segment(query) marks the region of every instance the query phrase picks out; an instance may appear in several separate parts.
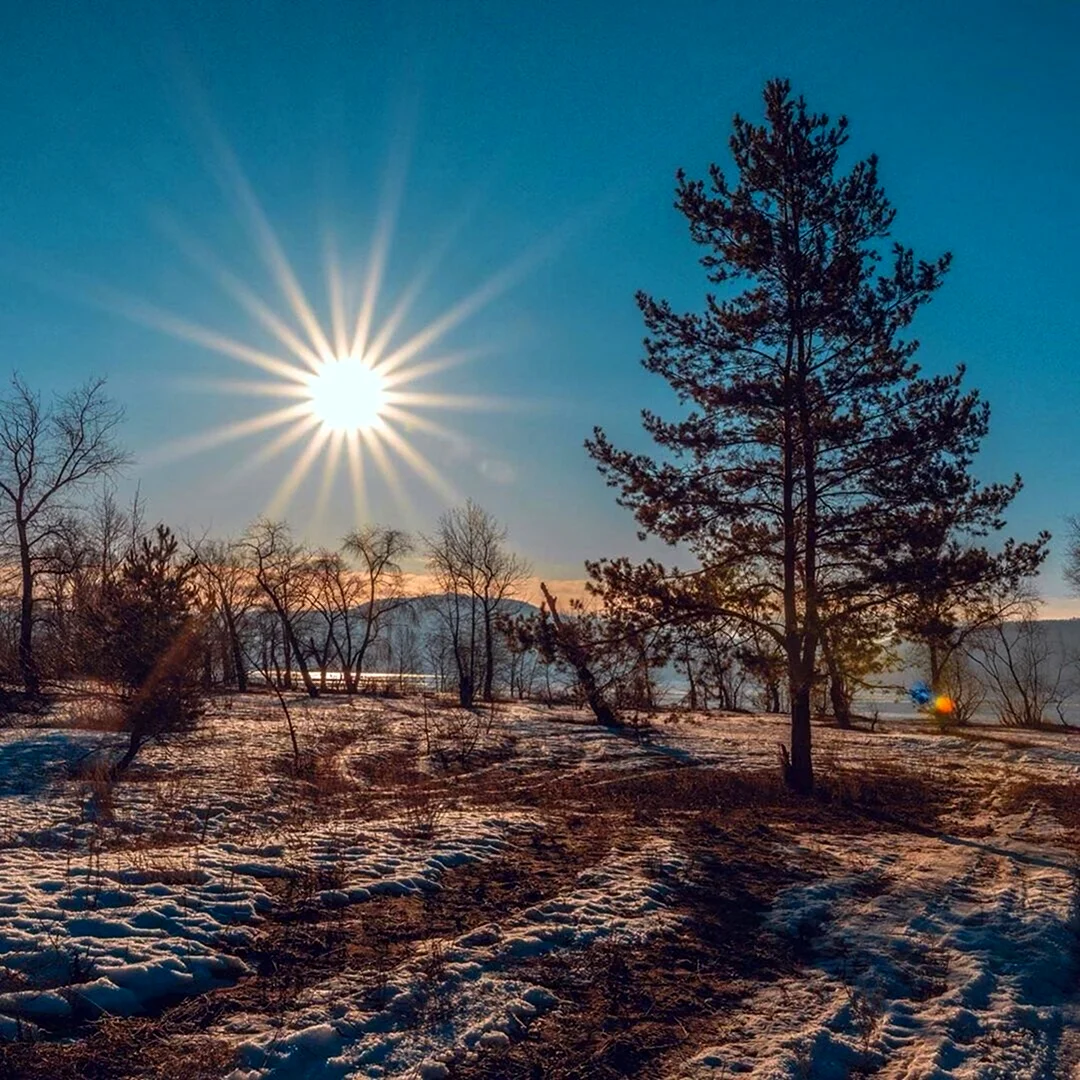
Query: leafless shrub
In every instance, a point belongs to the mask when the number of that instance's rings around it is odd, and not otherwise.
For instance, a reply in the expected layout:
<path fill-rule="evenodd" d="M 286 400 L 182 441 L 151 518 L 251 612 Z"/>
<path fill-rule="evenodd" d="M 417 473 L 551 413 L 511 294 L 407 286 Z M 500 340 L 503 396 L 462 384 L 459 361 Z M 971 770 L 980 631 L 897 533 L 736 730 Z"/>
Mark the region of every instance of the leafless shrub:
<path fill-rule="evenodd" d="M 857 1037 L 862 1071 L 870 1071 L 874 1065 L 873 1042 L 881 1024 L 885 1009 L 886 998 L 880 988 L 854 985 L 849 984 L 846 988 L 853 1029 Z"/>
<path fill-rule="evenodd" d="M 430 1025 L 437 1025 L 446 1021 L 453 1015 L 453 1001 L 448 991 L 448 969 L 447 950 L 445 945 L 440 939 L 432 939 L 427 944 L 419 963 L 419 970 L 422 981 L 420 1006 L 418 1010 L 417 1018 Z"/>
<path fill-rule="evenodd" d="M 161 1037 L 157 1019 L 102 1016 L 97 1020 L 88 1038 L 74 1041 L 36 1040 L 30 1037 L 0 1045 L 0 1075 L 7 1077 L 47 1077 L 51 1080 L 81 1080 L 110 1077 L 153 1077 L 157 1080 L 203 1080 L 207 1077 L 225 1075 L 235 1063 L 235 1050 L 227 1040 L 216 1040 L 197 1034 L 185 1034 L 182 1053 L 177 1053 L 174 1041 Z"/>
<path fill-rule="evenodd" d="M 433 836 L 449 808 L 449 801 L 442 786 L 429 780 L 406 784 L 397 791 L 394 804 L 402 821 L 401 830 L 404 834 L 417 839 L 426 839 Z"/>
<path fill-rule="evenodd" d="M 86 813 L 90 820 L 100 823 L 113 822 L 115 814 L 115 780 L 111 763 L 96 754 L 90 754 L 79 761 L 71 768 L 72 777 L 80 783 L 86 807 Z"/>
<path fill-rule="evenodd" d="M 435 713 L 431 720 L 430 751 L 445 764 L 453 764 L 462 769 L 469 768 L 478 752 L 490 741 L 496 718 L 495 704 L 482 707 L 462 708 Z"/>
<path fill-rule="evenodd" d="M 123 875 L 144 883 L 159 883 L 171 885 L 196 884 L 206 879 L 206 873 L 198 868 L 194 850 L 190 847 L 182 848 L 147 845 L 125 849 Z"/>
<path fill-rule="evenodd" d="M 818 771 L 820 783 L 816 785 L 815 796 L 819 801 L 895 820 L 929 823 L 949 808 L 948 792 L 930 776 L 891 764 L 841 766 L 835 761 L 827 765 L 823 764 Z"/>
<path fill-rule="evenodd" d="M 986 700 L 987 690 L 978 668 L 968 653 L 959 650 L 952 653 L 944 663 L 937 689 L 949 698 L 952 704 L 951 712 L 936 714 L 943 726 L 965 726 L 971 722 Z"/>
<path fill-rule="evenodd" d="M 114 696 L 102 693 L 79 697 L 71 702 L 67 710 L 68 725 L 74 729 L 105 732 L 117 732 L 122 730 L 124 725 L 124 714 L 119 702 Z"/>
<path fill-rule="evenodd" d="M 416 746 L 395 747 L 378 753 L 365 754 L 353 760 L 352 767 L 354 774 L 368 781 L 375 789 L 393 789 L 406 784 L 414 784 L 424 779 L 424 775 L 419 771 Z"/>
<path fill-rule="evenodd" d="M 624 944 L 608 938 L 595 943 L 585 955 L 585 968 L 588 979 L 602 994 L 608 1014 L 615 1017 L 623 1017 L 626 1013 L 633 987 L 633 972 L 627 961 L 628 952 Z"/>
<path fill-rule="evenodd" d="M 1030 614 L 1016 624 L 999 623 L 984 633 L 969 655 L 984 675 L 1002 724 L 1007 727 L 1038 728 L 1046 722 L 1048 712 L 1053 709 L 1059 721 L 1064 723 L 1063 706 L 1070 692 L 1061 658 L 1054 655 L 1054 649 L 1044 626 Z"/>

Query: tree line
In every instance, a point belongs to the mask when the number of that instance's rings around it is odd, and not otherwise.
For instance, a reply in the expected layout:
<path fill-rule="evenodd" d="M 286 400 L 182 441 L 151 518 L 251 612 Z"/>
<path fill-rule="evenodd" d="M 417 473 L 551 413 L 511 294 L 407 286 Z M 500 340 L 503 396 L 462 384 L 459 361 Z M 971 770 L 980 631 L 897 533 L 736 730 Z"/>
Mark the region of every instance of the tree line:
<path fill-rule="evenodd" d="M 428 673 L 443 687 L 457 690 L 462 706 L 521 685 L 521 659 L 509 656 L 501 627 L 506 607 L 519 596 L 531 572 L 527 562 L 507 547 L 505 528 L 490 513 L 471 501 L 445 512 L 430 535 L 413 536 L 393 526 L 365 525 L 348 532 L 337 549 L 311 547 L 296 538 L 287 522 L 258 519 L 237 539 L 180 538 L 165 524 L 147 525 L 140 495 L 124 508 L 107 484 L 95 495 L 87 491 L 90 481 L 110 475 L 126 457 L 112 445 L 78 482 L 49 486 L 58 497 L 40 496 L 35 533 L 9 530 L 10 558 L 0 572 L 0 669 L 6 687 L 21 686 L 27 695 L 37 695 L 50 684 L 105 673 L 100 653 L 123 609 L 120 594 L 140 590 L 166 610 L 183 596 L 183 612 L 198 630 L 193 660 L 201 687 L 247 690 L 253 680 L 316 696 L 333 688 L 355 694 L 373 665 L 382 675 Z M 14 380 L 15 393 L 0 405 L 0 429 L 20 408 L 49 419 L 88 397 L 103 401 L 100 382 L 59 399 L 49 411 L 21 380 Z M 58 427 L 41 430 L 35 450 L 44 460 L 59 458 Z M 423 568 L 418 593 L 409 591 L 402 561 L 415 556 Z M 168 604 L 162 591 L 167 583 L 178 591 Z M 114 421 L 119 414 L 111 407 L 100 412 Z M 36 494 L 29 470 L 26 489 Z M 133 628 L 139 621 L 126 610 Z"/>

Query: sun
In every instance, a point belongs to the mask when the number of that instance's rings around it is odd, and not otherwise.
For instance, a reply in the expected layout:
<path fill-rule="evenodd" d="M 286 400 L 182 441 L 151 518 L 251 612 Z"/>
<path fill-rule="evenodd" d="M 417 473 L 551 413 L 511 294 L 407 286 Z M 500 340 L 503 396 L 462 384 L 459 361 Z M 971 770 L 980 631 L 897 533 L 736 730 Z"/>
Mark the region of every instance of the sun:
<path fill-rule="evenodd" d="M 433 418 L 432 413 L 509 407 L 503 398 L 438 390 L 429 380 L 493 350 L 493 342 L 446 350 L 438 346 L 445 336 L 513 285 L 551 251 L 561 232 L 528 248 L 423 325 L 411 325 L 412 309 L 449 247 L 457 228 L 449 230 L 395 299 L 380 300 L 402 180 L 396 169 L 386 188 L 367 256 L 341 265 L 335 240 L 327 233 L 324 301 L 312 304 L 229 145 L 215 133 L 215 172 L 247 229 L 278 296 L 269 299 L 237 275 L 207 247 L 171 219 L 160 223 L 181 254 L 232 298 L 251 321 L 259 338 L 237 337 L 109 289 L 97 290 L 96 301 L 123 315 L 258 371 L 259 378 L 204 377 L 188 384 L 210 392 L 277 399 L 279 404 L 217 427 L 195 432 L 160 445 L 142 460 L 161 465 L 258 435 L 262 442 L 221 474 L 222 485 L 247 484 L 252 473 L 289 453 L 293 462 L 278 469 L 278 483 L 265 505 L 266 516 L 280 515 L 297 493 L 315 488 L 315 517 L 323 512 L 338 474 L 345 470 L 358 519 L 367 513 L 366 494 L 368 476 L 377 473 L 396 502 L 409 512 L 401 465 L 447 502 L 461 498 L 444 470 L 446 454 L 429 461 L 416 442 L 421 438 L 445 441 L 458 457 L 471 438 Z M 313 485 L 308 482 L 321 462 L 321 478 Z"/>
<path fill-rule="evenodd" d="M 318 420 L 326 431 L 338 434 L 365 432 L 382 427 L 384 421 L 384 412 L 389 404 L 385 379 L 382 374 L 365 362 L 362 357 L 347 356 L 327 359 L 308 381 L 310 414 Z"/>

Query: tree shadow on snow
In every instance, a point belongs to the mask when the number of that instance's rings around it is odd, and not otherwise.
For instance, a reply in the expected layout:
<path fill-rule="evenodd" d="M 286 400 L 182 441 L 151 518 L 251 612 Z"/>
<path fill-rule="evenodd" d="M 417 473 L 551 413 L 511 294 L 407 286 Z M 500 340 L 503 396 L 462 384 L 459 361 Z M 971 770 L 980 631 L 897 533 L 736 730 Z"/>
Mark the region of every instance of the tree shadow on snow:
<path fill-rule="evenodd" d="M 0 797 L 17 795 L 32 796 L 40 794 L 54 781 L 68 776 L 77 764 L 99 748 L 95 742 L 69 732 L 55 731 L 16 741 L 0 744 Z"/>

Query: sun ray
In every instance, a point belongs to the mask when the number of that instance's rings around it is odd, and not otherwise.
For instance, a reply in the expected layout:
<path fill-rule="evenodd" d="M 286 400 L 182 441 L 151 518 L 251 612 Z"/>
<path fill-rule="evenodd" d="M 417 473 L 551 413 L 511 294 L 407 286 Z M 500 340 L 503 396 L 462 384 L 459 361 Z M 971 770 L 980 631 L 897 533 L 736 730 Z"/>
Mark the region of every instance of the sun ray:
<path fill-rule="evenodd" d="M 90 292 L 89 301 L 97 306 L 110 310 L 136 323 L 147 326 L 180 340 L 185 340 L 219 354 L 259 368 L 269 373 L 294 382 L 303 382 L 308 373 L 302 368 L 219 332 L 176 316 L 149 303 L 109 288 L 95 286 Z"/>
<path fill-rule="evenodd" d="M 325 513 L 331 489 L 346 436 L 341 432 L 332 432 L 324 463 L 315 508 L 315 520 L 320 521 Z"/>
<path fill-rule="evenodd" d="M 356 316 L 352 340 L 349 352 L 354 356 L 366 355 L 376 305 L 394 231 L 397 223 L 410 153 L 409 140 L 400 140 L 387 165 L 380 195 L 380 208 L 377 219 L 360 306 Z"/>
<path fill-rule="evenodd" d="M 192 236 L 169 218 L 159 217 L 159 227 L 191 262 L 209 275 L 288 350 L 312 370 L 317 370 L 320 358 L 255 292 L 232 273 L 210 252 Z"/>
<path fill-rule="evenodd" d="M 238 483 L 262 466 L 278 456 L 318 425 L 318 419 L 307 414 L 293 423 L 284 431 L 275 436 L 273 440 L 249 455 L 234 469 L 227 475 L 223 486 L 229 486 Z"/>
<path fill-rule="evenodd" d="M 447 427 L 419 414 L 402 409 L 392 404 L 386 404 L 382 410 L 386 420 L 395 421 L 404 427 L 410 429 L 420 430 L 440 438 L 456 442 L 460 437 L 457 433 Z"/>
<path fill-rule="evenodd" d="M 324 358 L 333 355 L 333 351 L 266 215 L 232 149 L 218 129 L 211 125 L 211 135 L 218 157 L 218 176 L 226 190 L 235 200 L 245 219 L 260 254 L 296 318 L 305 331 L 311 346 L 317 355 Z"/>
<path fill-rule="evenodd" d="M 350 355 L 361 356 L 367 352 L 369 336 L 378 294 L 381 287 L 383 271 L 389 246 L 389 238 L 390 226 L 381 221 L 373 243 L 367 274 L 363 290 L 362 302 L 356 318 L 350 350 Z"/>
<path fill-rule="evenodd" d="M 354 511 L 357 521 L 362 520 L 366 509 L 366 489 L 359 444 L 360 438 L 356 431 L 349 431 L 344 434 L 347 460 L 353 493 Z"/>
<path fill-rule="evenodd" d="M 377 359 L 378 365 L 386 375 L 433 344 L 445 334 L 510 288 L 529 271 L 550 254 L 557 242 L 561 242 L 561 231 L 525 252 L 491 277 L 474 291 L 451 307 L 389 355 Z"/>
<path fill-rule="evenodd" d="M 360 433 L 365 449 L 371 457 L 390 494 L 396 509 L 406 520 L 413 516 L 414 508 L 401 481 L 400 475 L 378 432 L 369 431 Z"/>
<path fill-rule="evenodd" d="M 394 429 L 387 427 L 380 433 L 386 441 L 406 463 L 410 465 L 414 472 L 429 484 L 433 490 L 443 498 L 451 502 L 457 501 L 457 493 L 451 484 L 443 478 L 429 461 Z"/>
<path fill-rule="evenodd" d="M 405 405 L 417 408 L 428 408 L 493 411 L 498 410 L 517 410 L 521 404 L 513 400 L 487 395 L 469 395 L 438 392 L 427 392 L 399 390 L 386 392 L 387 404 Z"/>
<path fill-rule="evenodd" d="M 395 386 L 408 384 L 471 362 L 485 354 L 488 350 L 476 349 L 454 351 L 422 362 L 414 363 L 405 368 L 384 375 L 383 380 L 388 391 L 392 391 Z"/>
<path fill-rule="evenodd" d="M 283 479 L 267 504 L 266 515 L 272 518 L 279 516 L 307 475 L 326 442 L 331 436 L 331 432 L 325 429 L 318 429 Z"/>
<path fill-rule="evenodd" d="M 332 334 L 335 355 L 339 357 L 346 355 L 349 350 L 346 326 L 346 312 L 343 280 L 332 236 L 328 234 L 326 240 L 326 267 Z"/>
<path fill-rule="evenodd" d="M 400 295 L 374 340 L 368 345 L 365 339 L 363 352 L 376 363 L 402 323 L 407 317 L 422 291 L 452 247 L 452 243 L 471 214 L 471 209 L 463 213 L 443 234 L 442 238 L 425 260 L 423 264 Z"/>
<path fill-rule="evenodd" d="M 174 378 L 169 380 L 172 385 L 203 392 L 232 394 L 306 399 L 310 396 L 308 388 L 302 384 L 271 382 L 263 380 L 226 379 L 213 377 L 198 377 L 194 378 Z"/>
<path fill-rule="evenodd" d="M 305 401 L 284 408 L 226 425 L 167 443 L 143 459 L 145 464 L 159 465 L 174 462 L 204 451 L 283 424 L 290 419 L 307 415 L 310 411 Z"/>

